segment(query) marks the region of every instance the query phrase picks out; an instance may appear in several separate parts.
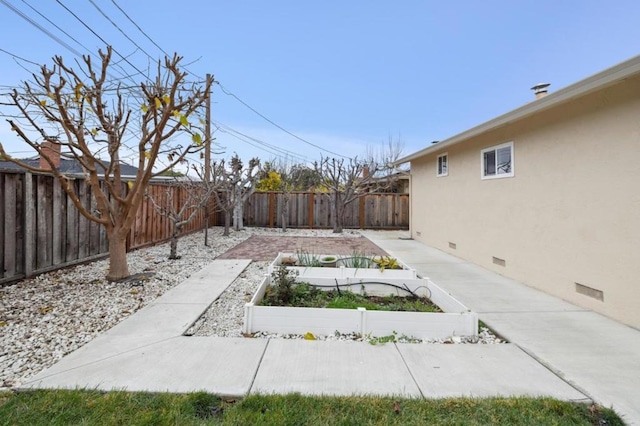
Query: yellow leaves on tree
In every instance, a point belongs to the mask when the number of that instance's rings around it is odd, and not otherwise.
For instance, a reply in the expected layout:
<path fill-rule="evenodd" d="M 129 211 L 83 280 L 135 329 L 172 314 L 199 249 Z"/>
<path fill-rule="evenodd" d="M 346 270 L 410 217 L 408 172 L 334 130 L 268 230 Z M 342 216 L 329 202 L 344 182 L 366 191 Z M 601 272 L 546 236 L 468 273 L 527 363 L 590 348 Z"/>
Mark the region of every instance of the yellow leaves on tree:
<path fill-rule="evenodd" d="M 267 173 L 267 175 L 258 182 L 256 186 L 256 190 L 260 192 L 278 191 L 282 190 L 283 183 L 281 176 L 278 172 L 272 170 Z"/>
<path fill-rule="evenodd" d="M 74 99 L 76 103 L 80 103 L 80 102 L 82 98 L 82 94 L 81 89 L 83 88 L 83 84 L 81 83 L 79 83 L 75 86 L 74 91 Z"/>
<path fill-rule="evenodd" d="M 202 146 L 203 141 L 202 140 L 202 136 L 198 133 L 194 133 L 192 136 L 192 141 L 199 146 Z"/>

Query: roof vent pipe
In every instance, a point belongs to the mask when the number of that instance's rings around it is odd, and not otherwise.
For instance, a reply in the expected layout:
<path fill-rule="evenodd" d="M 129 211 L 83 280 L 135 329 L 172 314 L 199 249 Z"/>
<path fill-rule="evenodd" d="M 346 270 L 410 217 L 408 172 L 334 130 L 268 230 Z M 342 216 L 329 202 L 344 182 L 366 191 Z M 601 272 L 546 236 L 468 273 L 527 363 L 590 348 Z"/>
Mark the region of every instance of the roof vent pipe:
<path fill-rule="evenodd" d="M 550 83 L 538 83 L 531 88 L 534 92 L 536 99 L 539 99 L 546 96 L 548 93 L 548 88 L 550 85 Z"/>

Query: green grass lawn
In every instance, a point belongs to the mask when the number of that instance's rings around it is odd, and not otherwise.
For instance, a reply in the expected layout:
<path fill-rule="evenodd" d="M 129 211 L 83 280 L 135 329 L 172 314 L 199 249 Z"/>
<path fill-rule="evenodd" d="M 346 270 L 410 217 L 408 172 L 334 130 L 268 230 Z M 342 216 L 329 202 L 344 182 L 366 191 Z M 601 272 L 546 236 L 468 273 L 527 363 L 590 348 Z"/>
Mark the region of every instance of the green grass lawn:
<path fill-rule="evenodd" d="M 86 390 L 39 390 L 0 394 L 0 425 L 246 425 L 452 425 L 624 425 L 612 410 L 594 406 L 563 402 L 547 398 L 500 398 L 478 399 L 461 398 L 434 400 L 400 399 L 377 397 L 306 397 L 295 394 L 283 396 L 252 395 L 239 400 L 225 399 L 203 392 L 187 394 L 164 394 L 90 391 Z"/>

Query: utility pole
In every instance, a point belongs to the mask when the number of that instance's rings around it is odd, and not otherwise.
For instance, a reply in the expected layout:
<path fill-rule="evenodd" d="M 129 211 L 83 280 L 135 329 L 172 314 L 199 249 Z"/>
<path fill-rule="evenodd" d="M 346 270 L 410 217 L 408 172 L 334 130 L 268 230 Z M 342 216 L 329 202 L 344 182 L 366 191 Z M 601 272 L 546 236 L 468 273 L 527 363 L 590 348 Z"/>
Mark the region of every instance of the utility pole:
<path fill-rule="evenodd" d="M 211 133 L 211 87 L 213 83 L 213 78 L 210 74 L 206 74 L 206 87 L 209 87 L 206 104 L 205 130 L 206 134 L 205 141 L 205 162 L 204 169 L 205 188 L 207 188 L 207 194 L 210 183 L 211 175 L 211 144 L 212 140 Z M 208 247 L 208 238 L 209 218 L 210 214 L 209 207 L 209 199 L 205 205 L 205 239 L 204 244 Z"/>

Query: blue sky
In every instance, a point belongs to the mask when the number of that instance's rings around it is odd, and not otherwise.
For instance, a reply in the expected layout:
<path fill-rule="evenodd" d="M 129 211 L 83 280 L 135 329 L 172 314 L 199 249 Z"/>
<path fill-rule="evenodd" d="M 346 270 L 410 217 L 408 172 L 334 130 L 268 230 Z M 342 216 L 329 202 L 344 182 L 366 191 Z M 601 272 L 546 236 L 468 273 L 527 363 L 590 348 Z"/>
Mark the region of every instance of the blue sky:
<path fill-rule="evenodd" d="M 263 115 L 304 140 L 345 156 L 365 155 L 368 146 L 377 148 L 391 137 L 403 141 L 405 155 L 420 149 L 434 140 L 442 140 L 533 100 L 530 87 L 539 82 L 550 82 L 552 92 L 638 54 L 640 1 L 460 1 L 454 2 L 432 1 L 237 1 L 93 0 L 118 27 L 155 59 L 164 54 L 117 9 L 118 4 L 152 40 L 168 53 L 178 52 L 196 77 L 211 73 L 228 90 Z M 149 58 L 128 40 L 88 1 L 0 0 L 0 48 L 34 62 L 50 64 L 52 55 L 59 54 L 70 62 L 76 55 L 6 7 L 10 4 L 81 53 L 89 52 L 36 13 L 35 9 L 93 52 L 105 44 L 61 6 L 65 5 L 100 36 L 139 67 L 147 67 Z M 241 133 L 312 160 L 328 154 L 281 131 L 215 86 L 212 119 Z M 26 79 L 35 67 L 0 51 L 0 89 L 4 91 Z M 246 158 L 256 155 L 265 161 L 275 156 L 273 148 L 259 149 L 218 130 L 216 140 L 226 148 L 225 158 L 236 152 Z M 11 135 L 4 119 L 0 123 L 0 138 L 8 152 L 20 154 L 28 149 Z"/>

